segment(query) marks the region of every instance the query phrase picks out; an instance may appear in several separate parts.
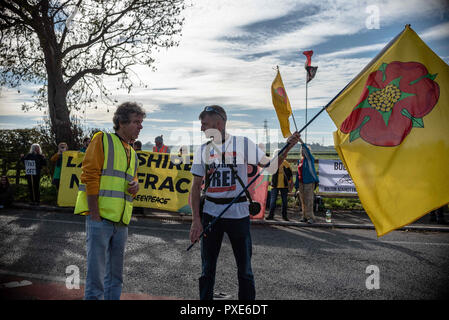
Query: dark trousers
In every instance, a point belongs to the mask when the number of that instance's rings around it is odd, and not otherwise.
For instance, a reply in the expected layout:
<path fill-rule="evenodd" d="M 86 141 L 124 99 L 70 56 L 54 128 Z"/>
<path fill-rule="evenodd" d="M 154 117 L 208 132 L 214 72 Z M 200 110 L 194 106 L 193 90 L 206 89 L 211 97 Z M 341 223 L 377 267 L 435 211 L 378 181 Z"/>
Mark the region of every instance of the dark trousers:
<path fill-rule="evenodd" d="M 35 203 L 39 203 L 40 201 L 40 175 L 27 175 L 28 185 L 28 187 L 30 195 L 31 202 Z"/>
<path fill-rule="evenodd" d="M 206 234 L 207 236 L 202 238 L 201 243 L 202 273 L 199 282 L 200 300 L 212 300 L 213 296 L 217 261 L 223 238 L 224 233 L 227 233 L 231 243 L 238 271 L 238 281 L 239 287 L 238 296 L 239 300 L 255 300 L 255 284 L 251 266 L 252 246 L 250 231 L 250 216 L 240 219 L 218 219 L 211 229 Z M 204 230 L 214 217 L 204 213 L 202 220 Z"/>
<path fill-rule="evenodd" d="M 270 197 L 270 211 L 269 215 L 274 217 L 274 213 L 276 206 L 276 201 L 278 193 L 279 192 L 280 192 L 282 200 L 282 216 L 285 217 L 287 216 L 288 195 L 288 188 L 274 188 L 271 190 Z"/>

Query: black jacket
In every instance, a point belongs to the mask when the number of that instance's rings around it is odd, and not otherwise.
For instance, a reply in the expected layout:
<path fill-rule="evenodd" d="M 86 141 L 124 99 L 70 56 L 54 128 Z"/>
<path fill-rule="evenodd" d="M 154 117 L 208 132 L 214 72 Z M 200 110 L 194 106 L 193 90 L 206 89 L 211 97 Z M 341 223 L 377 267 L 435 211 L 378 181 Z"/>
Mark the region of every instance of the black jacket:
<path fill-rule="evenodd" d="M 42 155 L 33 153 L 30 153 L 20 159 L 25 165 L 25 160 L 31 161 L 35 161 L 36 175 L 40 176 L 41 171 L 42 167 L 46 165 L 46 160 Z"/>

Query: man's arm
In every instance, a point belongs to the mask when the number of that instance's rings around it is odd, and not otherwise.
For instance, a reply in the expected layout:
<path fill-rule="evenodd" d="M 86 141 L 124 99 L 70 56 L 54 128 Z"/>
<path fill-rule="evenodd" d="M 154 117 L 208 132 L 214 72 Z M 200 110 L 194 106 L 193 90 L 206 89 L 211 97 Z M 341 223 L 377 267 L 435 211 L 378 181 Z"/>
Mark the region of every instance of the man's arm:
<path fill-rule="evenodd" d="M 280 167 L 283 162 L 287 157 L 289 151 L 301 140 L 299 132 L 294 132 L 287 140 L 288 147 L 287 145 L 287 147 L 281 155 L 279 155 L 278 160 L 278 167 Z"/>
<path fill-rule="evenodd" d="M 277 162 L 276 169 L 279 168 L 287 156 L 289 151 L 301 140 L 299 132 L 295 132 L 287 139 L 287 143 L 288 145 L 282 154 L 280 154 L 277 158 Z M 258 166 L 262 167 L 262 168 L 266 166 L 266 165 L 270 160 L 268 157 L 264 156 L 259 163 Z"/>
<path fill-rule="evenodd" d="M 99 209 L 98 204 L 98 199 L 100 180 L 101 172 L 104 160 L 104 154 L 102 142 L 103 137 L 103 133 L 97 133 L 93 138 L 91 144 L 93 145 L 86 152 L 85 156 L 83 160 L 81 179 L 80 179 L 82 183 L 86 185 L 86 190 L 89 213 L 92 219 L 97 221 L 101 221 Z"/>
<path fill-rule="evenodd" d="M 101 221 L 101 219 L 98 204 L 98 195 L 87 195 L 87 199 L 89 211 L 90 214 L 92 219 L 97 221 Z"/>
<path fill-rule="evenodd" d="M 201 188 L 203 177 L 193 175 L 193 180 L 190 193 L 190 197 L 192 209 L 192 223 L 190 233 L 190 239 L 192 243 L 196 242 L 203 231 L 200 215 L 199 208 L 200 210 L 200 200 Z"/>

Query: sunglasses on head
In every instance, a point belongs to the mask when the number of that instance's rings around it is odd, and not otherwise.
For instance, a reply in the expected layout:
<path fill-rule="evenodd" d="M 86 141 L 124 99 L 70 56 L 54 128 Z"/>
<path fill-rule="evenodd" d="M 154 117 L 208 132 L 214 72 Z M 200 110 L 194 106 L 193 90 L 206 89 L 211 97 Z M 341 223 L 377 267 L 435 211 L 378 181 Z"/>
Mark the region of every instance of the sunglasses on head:
<path fill-rule="evenodd" d="M 226 121 L 226 120 L 223 115 L 219 112 L 212 106 L 206 106 L 204 110 L 204 111 L 209 112 L 213 112 L 217 114 L 225 121 Z"/>

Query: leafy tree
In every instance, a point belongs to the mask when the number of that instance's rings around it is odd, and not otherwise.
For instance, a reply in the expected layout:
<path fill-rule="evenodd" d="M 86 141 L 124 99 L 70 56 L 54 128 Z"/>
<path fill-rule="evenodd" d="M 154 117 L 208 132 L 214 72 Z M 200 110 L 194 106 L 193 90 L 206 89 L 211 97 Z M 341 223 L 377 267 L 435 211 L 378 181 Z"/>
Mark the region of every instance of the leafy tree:
<path fill-rule="evenodd" d="M 33 83 L 41 86 L 35 93 L 35 105 L 23 105 L 24 110 L 34 107 L 48 111 L 51 122 L 51 128 L 56 138 L 56 142 L 65 141 L 73 148 L 76 144 L 71 128 L 70 111 L 80 110 L 82 106 L 92 107 L 100 99 L 108 103 L 116 103 L 110 97 L 112 92 L 103 85 L 104 76 L 116 76 L 118 80 L 118 88 L 127 88 L 129 93 L 136 81 L 131 67 L 140 64 L 154 68 L 152 55 L 155 50 L 171 47 L 178 44 L 177 37 L 181 31 L 183 20 L 179 15 L 184 8 L 183 0 L 27 0 L 0 0 L 0 84 L 18 88 L 22 83 Z"/>

